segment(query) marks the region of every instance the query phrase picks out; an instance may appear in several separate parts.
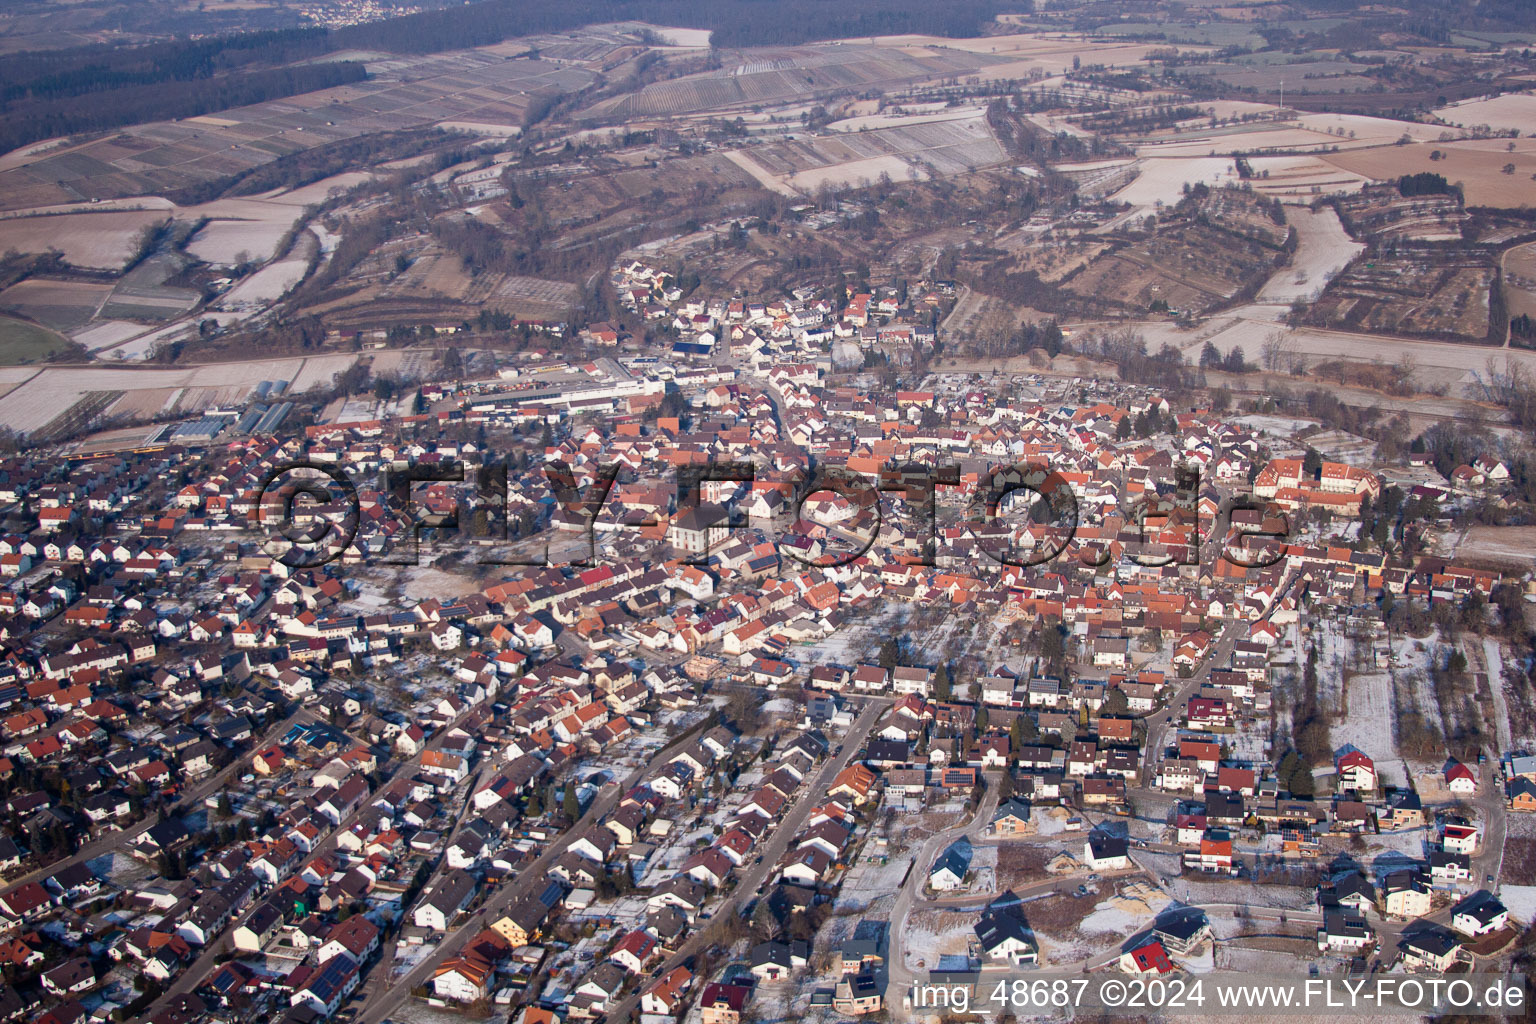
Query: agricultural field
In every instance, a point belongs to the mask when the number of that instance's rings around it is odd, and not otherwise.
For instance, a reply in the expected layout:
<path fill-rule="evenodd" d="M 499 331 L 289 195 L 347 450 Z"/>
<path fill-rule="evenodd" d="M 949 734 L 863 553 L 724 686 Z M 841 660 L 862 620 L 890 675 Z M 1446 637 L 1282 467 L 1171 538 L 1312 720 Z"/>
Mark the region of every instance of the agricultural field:
<path fill-rule="evenodd" d="M 1365 248 L 1364 244 L 1353 241 L 1344 229 L 1335 211 L 1330 206 L 1315 210 L 1304 208 L 1287 208 L 1287 221 L 1297 234 L 1298 242 L 1289 267 L 1277 271 L 1260 291 L 1259 301 L 1282 302 L 1313 297 L 1356 256 Z"/>
<path fill-rule="evenodd" d="M 490 271 L 470 274 L 459 257 L 419 237 L 386 246 L 359 265 L 347 279 L 347 295 L 322 301 L 306 308 L 322 317 L 330 328 L 345 331 L 383 329 L 399 324 L 414 325 L 422 323 L 437 325 L 474 319 L 481 308 L 505 312 L 520 320 L 559 321 L 567 319 L 579 300 L 579 289 L 568 282 Z M 410 264 L 397 274 L 390 269 L 396 255 L 405 255 Z M 227 306 L 240 288 L 224 299 Z"/>
<path fill-rule="evenodd" d="M 28 278 L 0 292 L 0 309 L 10 310 L 55 330 L 70 331 L 81 327 L 94 318 L 113 292 L 113 285 L 107 283 L 43 278 Z"/>
<path fill-rule="evenodd" d="M 595 104 L 580 115 L 585 120 L 621 120 L 803 102 L 826 90 L 872 91 L 885 90 L 931 80 L 974 73 L 1001 58 L 942 46 L 900 46 L 849 43 L 746 50 L 731 54 L 720 69 L 651 84 L 637 92 Z"/>
<path fill-rule="evenodd" d="M 1195 43 L 1215 47 L 1254 48 L 1264 46 L 1264 38 L 1246 25 L 1205 21 L 1197 22 L 1170 21 L 1140 22 L 1130 21 L 1115 23 L 1098 28 L 1095 33 L 1102 36 L 1139 37 L 1152 37 L 1175 43 Z"/>
<path fill-rule="evenodd" d="M 1433 172 L 1462 187 L 1467 205 L 1497 208 L 1516 208 L 1532 205 L 1536 198 L 1536 139 L 1484 139 L 1447 142 L 1420 142 L 1406 145 L 1331 153 L 1321 158 L 1339 169 L 1378 181 L 1391 180 L 1405 174 Z"/>
<path fill-rule="evenodd" d="M 304 278 L 308 265 L 305 259 L 286 259 L 269 264 L 242 280 L 216 303 L 214 308 L 235 311 L 261 308 L 284 295 Z"/>
<path fill-rule="evenodd" d="M 757 147 L 740 153 L 737 159 L 753 163 L 768 176 L 800 191 L 811 192 L 825 183 L 854 184 L 887 175 L 894 180 L 911 180 L 954 175 L 1006 162 L 1007 156 L 981 116 L 960 120 L 949 120 L 852 133 L 831 134 Z"/>
<path fill-rule="evenodd" d="M 1111 202 L 1130 203 L 1139 212 L 1147 212 L 1159 206 L 1172 206 L 1180 200 L 1186 185 L 1205 184 L 1212 188 L 1240 181 L 1233 159 L 1201 156 L 1184 159 L 1145 158 L 1137 161 L 1138 174 L 1134 180 L 1109 197 Z"/>
<path fill-rule="evenodd" d="M 202 299 L 202 292 L 195 288 L 168 284 L 185 270 L 185 259 L 168 254 L 158 254 L 141 262 L 119 280 L 97 314 L 103 318 L 151 321 L 170 320 L 193 309 Z"/>
<path fill-rule="evenodd" d="M 239 262 L 242 255 L 249 259 L 266 260 L 274 255 L 277 246 L 296 218 L 298 210 L 255 201 L 251 205 L 264 207 L 263 213 L 275 214 L 256 219 L 213 219 L 203 226 L 186 246 L 188 253 L 213 265 L 228 266 Z"/>
<path fill-rule="evenodd" d="M 519 58 L 522 48 L 489 47 L 450 54 L 391 58 L 372 65 L 366 81 L 179 121 L 154 122 L 125 129 L 108 137 L 41 148 L 30 158 L 0 170 L 0 208 L 15 210 L 141 195 L 161 195 L 239 175 L 285 155 L 368 134 L 457 122 L 519 124 L 537 94 L 577 90 L 595 82 L 599 76 L 587 69 L 547 60 Z"/>
<path fill-rule="evenodd" d="M 1451 555 L 1470 564 L 1525 568 L 1529 566 L 1532 552 L 1536 550 L 1536 527 L 1520 526 L 1494 526 L 1479 525 L 1470 527 L 1457 539 Z"/>
<path fill-rule="evenodd" d="M 148 209 L 139 211 L 112 211 L 96 213 L 73 213 L 31 217 L 15 217 L 0 219 L 0 251 L 41 252 L 56 248 L 70 265 L 84 269 L 105 270 L 121 270 L 133 253 L 136 236 L 147 226 L 164 221 L 167 215 L 163 210 Z"/>
<path fill-rule="evenodd" d="M 1528 243 L 1508 249 L 1503 255 L 1504 283 L 1504 293 L 1509 315 L 1515 317 L 1523 315 L 1536 316 L 1536 243 Z"/>
<path fill-rule="evenodd" d="M 1259 104 L 1230 105 L 1226 118 L 1262 115 L 1264 120 L 1235 121 L 1156 133 L 1136 147 L 1138 157 L 1197 157 L 1227 153 L 1262 155 L 1269 153 L 1295 154 L 1353 150 L 1394 144 L 1406 136 L 1411 141 L 1436 141 L 1446 131 L 1439 127 L 1359 115 L 1319 113 L 1289 113 L 1277 121 L 1273 109 Z"/>
<path fill-rule="evenodd" d="M 1293 204 L 1307 204 L 1322 196 L 1352 192 L 1371 180 L 1366 176 L 1338 167 L 1322 155 L 1301 155 L 1297 156 L 1264 156 L 1247 158 L 1255 176 L 1250 182 L 1259 193 Z"/>
<path fill-rule="evenodd" d="M 1490 334 L 1489 294 L 1496 274 L 1492 260 L 1485 252 L 1450 252 L 1426 246 L 1401 246 L 1394 252 L 1362 256 L 1331 282 L 1321 298 L 1308 311 L 1306 321 L 1317 326 L 1400 335 L 1419 335 L 1466 342 L 1484 342 Z"/>
<path fill-rule="evenodd" d="M 1431 112 L 1446 123 L 1468 128 L 1483 126 L 1496 130 L 1515 130 L 1526 134 L 1536 122 L 1536 94 L 1526 92 L 1471 99 L 1437 108 Z"/>
<path fill-rule="evenodd" d="M 53 355 L 66 350 L 69 344 L 63 337 L 39 325 L 7 317 L 0 317 L 0 364 L 15 365 L 41 362 Z"/>
<path fill-rule="evenodd" d="M 1362 91 L 1374 88 L 1377 83 L 1374 79 L 1359 73 L 1369 69 L 1370 65 L 1340 59 L 1299 61 L 1292 63 L 1269 63 L 1238 59 L 1226 62 L 1189 65 L 1179 69 L 1178 77 L 1182 79 L 1207 78 L 1231 87 L 1269 92 L 1277 90 L 1283 85 L 1288 93 L 1299 95 L 1315 92 L 1332 93 Z"/>
<path fill-rule="evenodd" d="M 71 335 L 72 339 L 92 352 L 109 349 L 122 344 L 146 332 L 144 325 L 121 321 L 105 320 L 92 322 L 88 327 L 76 331 Z"/>
<path fill-rule="evenodd" d="M 1151 238 L 1135 241 L 1102 255 L 1063 283 L 1066 289 L 1085 298 L 1113 302 L 1130 309 L 1143 309 L 1160 300 L 1173 309 L 1202 311 L 1221 304 L 1268 277 L 1280 253 L 1288 229 L 1272 221 L 1251 192 L 1217 188 L 1187 212 L 1188 219 L 1162 226 Z"/>
<path fill-rule="evenodd" d="M 170 409 L 183 413 L 195 413 L 214 405 L 236 404 L 244 401 L 261 380 L 290 381 L 289 393 L 300 393 L 316 385 L 330 385 L 332 376 L 351 365 L 357 357 L 349 353 L 330 356 L 261 360 L 165 368 L 45 368 L 40 371 L 20 369 L 14 372 L 31 374 L 25 388 L 10 395 L 0 405 L 0 426 L 31 434 L 47 429 L 66 411 L 83 426 L 103 413 L 110 418 L 118 407 L 137 416 Z M 9 379 L 0 372 L 0 382 Z"/>
<path fill-rule="evenodd" d="M 1491 351 L 1484 346 L 1303 326 L 1288 329 L 1279 321 L 1284 308 L 1269 304 L 1240 307 L 1195 329 L 1182 329 L 1172 323 L 1147 322 L 1141 328 L 1151 350 L 1166 342 L 1185 351 L 1187 359 L 1197 358 L 1201 347 L 1208 341 L 1224 355 L 1240 346 L 1251 360 L 1278 331 L 1282 335 L 1287 351 L 1306 358 L 1309 363 L 1339 359 L 1390 366 L 1409 358 L 1415 367 L 1413 379 L 1422 388 L 1445 387 L 1451 395 L 1481 400 L 1487 396 L 1477 379 L 1485 374 Z M 1440 401 L 1423 395 L 1399 400 L 1372 395 L 1369 400 L 1374 404 L 1428 416 L 1453 417 L 1465 412 L 1463 403 L 1454 400 Z M 1501 363 L 1506 357 L 1528 373 L 1536 373 L 1536 353 L 1506 348 L 1497 354 Z"/>

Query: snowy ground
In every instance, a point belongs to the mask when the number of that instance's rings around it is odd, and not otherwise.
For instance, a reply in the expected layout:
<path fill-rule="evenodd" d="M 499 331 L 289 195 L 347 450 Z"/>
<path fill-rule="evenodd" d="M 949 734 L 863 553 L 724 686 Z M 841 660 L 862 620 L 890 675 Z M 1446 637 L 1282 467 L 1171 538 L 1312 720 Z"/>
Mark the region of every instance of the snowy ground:
<path fill-rule="evenodd" d="M 1495 129 L 1517 129 L 1523 132 L 1528 132 L 1532 123 L 1536 121 L 1536 96 L 1529 93 L 1516 93 L 1491 97 L 1485 97 L 1464 101 L 1439 108 L 1433 111 L 1436 116 L 1450 123 L 1463 126 L 1486 125 Z"/>
<path fill-rule="evenodd" d="M 1151 902 L 1138 899 L 1124 899 L 1116 897 L 1098 903 L 1093 912 L 1079 924 L 1079 930 L 1087 934 L 1112 934 L 1123 938 L 1128 937 L 1151 924 L 1166 900 L 1157 898 Z"/>
<path fill-rule="evenodd" d="M 1514 747 L 1508 707 L 1504 690 L 1504 665 L 1502 648 L 1497 639 L 1485 637 L 1482 642 L 1482 652 L 1485 669 L 1488 674 L 1489 684 L 1496 710 L 1495 727 L 1500 751 L 1509 751 Z"/>
<path fill-rule="evenodd" d="M 1527 925 L 1536 920 L 1536 886 L 1503 885 L 1499 889 L 1499 897 L 1514 918 L 1521 923 Z"/>
<path fill-rule="evenodd" d="M 908 915 L 908 919 L 903 925 L 906 929 L 903 947 L 908 969 L 925 969 L 935 963 L 940 955 L 963 954 L 967 951 L 976 917 L 971 913 L 957 913 L 940 910 L 918 910 Z"/>
<path fill-rule="evenodd" d="M 1394 758 L 1396 751 L 1393 730 L 1396 715 L 1390 675 L 1386 671 L 1353 675 L 1345 685 L 1345 715 L 1333 724 L 1330 734 L 1335 749 L 1350 743 L 1378 762 Z"/>
<path fill-rule="evenodd" d="M 1266 414 L 1250 414 L 1233 418 L 1232 423 L 1243 425 L 1265 433 L 1280 437 L 1289 438 L 1303 430 L 1318 426 L 1317 421 L 1306 419 Z"/>
<path fill-rule="evenodd" d="M 280 298 L 304 278 L 309 262 L 304 259 L 286 259 L 264 267 L 244 279 L 220 299 L 216 307 L 232 311 L 255 311 Z"/>
<path fill-rule="evenodd" d="M 856 860 L 849 867 L 836 902 L 837 908 L 864 909 L 878 899 L 895 893 L 901 886 L 912 864 L 913 858 L 910 852 L 877 853 L 877 843 L 873 839 L 865 844 Z"/>
<path fill-rule="evenodd" d="M 1202 182 L 1213 187 L 1238 180 L 1233 161 L 1227 157 L 1150 158 L 1139 161 L 1140 172 L 1136 179 L 1113 195 L 1111 201 L 1129 203 L 1141 211 L 1148 212 L 1160 203 L 1165 206 L 1176 205 L 1182 197 L 1184 186 Z"/>
<path fill-rule="evenodd" d="M 1279 271 L 1265 284 L 1258 301 L 1275 302 L 1289 302 L 1295 299 L 1311 299 L 1321 292 L 1328 281 L 1348 264 L 1365 246 L 1352 240 L 1342 226 L 1334 209 L 1330 206 L 1318 211 L 1303 207 L 1286 210 L 1287 219 L 1297 233 L 1299 243 L 1290 266 Z"/>
<path fill-rule="evenodd" d="M 874 652 L 885 639 L 904 634 L 903 626 L 914 607 L 902 602 L 887 602 L 876 615 L 849 624 L 811 645 L 794 648 L 790 657 L 802 665 L 808 666 L 830 664 L 852 667 Z"/>

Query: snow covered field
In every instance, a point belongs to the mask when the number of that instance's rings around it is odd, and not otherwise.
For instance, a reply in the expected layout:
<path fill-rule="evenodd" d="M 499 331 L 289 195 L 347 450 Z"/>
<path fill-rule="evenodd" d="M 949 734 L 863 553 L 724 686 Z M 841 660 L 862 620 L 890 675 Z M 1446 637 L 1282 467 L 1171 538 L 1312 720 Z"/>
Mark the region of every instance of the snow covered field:
<path fill-rule="evenodd" d="M 1140 160 L 1140 172 L 1136 179 L 1110 197 L 1111 201 L 1129 203 L 1135 207 L 1148 210 L 1160 202 L 1164 205 L 1175 205 L 1182 196 L 1184 186 L 1202 182 L 1213 187 L 1239 180 L 1232 159 L 1223 157 L 1157 158 Z"/>
<path fill-rule="evenodd" d="M 234 311 L 253 311 L 280 298 L 304 278 L 309 261 L 302 259 L 286 259 L 265 266 L 242 281 L 220 299 L 219 308 Z"/>
<path fill-rule="evenodd" d="M 1394 757 L 1396 751 L 1393 729 L 1396 715 L 1390 675 L 1386 671 L 1353 675 L 1345 685 L 1344 694 L 1346 711 L 1341 720 L 1334 722 L 1330 733 L 1335 749 L 1347 743 L 1353 745 L 1381 764 L 1384 760 Z"/>
<path fill-rule="evenodd" d="M 1259 302 L 1289 302 L 1296 299 L 1311 299 L 1320 293 L 1329 280 L 1345 267 L 1365 246 L 1352 240 L 1341 224 L 1334 209 L 1329 207 L 1317 211 L 1306 208 L 1287 209 L 1286 216 L 1298 236 L 1298 247 L 1292 258 L 1292 265 L 1276 272 L 1260 291 Z"/>
<path fill-rule="evenodd" d="M 1500 130 L 1515 129 L 1527 134 L 1536 123 L 1536 93 L 1511 93 L 1498 96 L 1473 99 L 1435 109 L 1433 113 L 1446 122 L 1465 127 L 1484 125 Z"/>

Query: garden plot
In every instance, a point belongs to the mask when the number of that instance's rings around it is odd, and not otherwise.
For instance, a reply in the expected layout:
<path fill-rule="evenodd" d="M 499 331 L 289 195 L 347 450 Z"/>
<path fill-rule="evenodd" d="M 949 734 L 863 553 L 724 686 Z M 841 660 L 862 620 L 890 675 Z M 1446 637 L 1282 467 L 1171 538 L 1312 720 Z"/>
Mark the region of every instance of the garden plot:
<path fill-rule="evenodd" d="M 1231 747 L 1232 760 L 1263 765 L 1271 760 L 1271 728 L 1267 715 L 1252 725 L 1245 723 L 1240 724 L 1236 732 L 1227 737 Z"/>
<path fill-rule="evenodd" d="M 899 891 L 913 865 L 913 855 L 906 851 L 885 856 L 871 853 L 875 843 L 869 841 L 855 862 L 849 866 L 837 898 L 836 904 L 839 909 L 864 910 L 876 901 Z"/>
<path fill-rule="evenodd" d="M 1483 253 L 1443 253 L 1425 246 L 1418 246 L 1379 256 L 1358 259 L 1334 280 L 1307 313 L 1309 322 L 1326 327 L 1358 328 L 1388 334 L 1419 335 L 1481 343 L 1490 332 L 1490 292 L 1498 272 L 1491 257 Z"/>
<path fill-rule="evenodd" d="M 1495 712 L 1494 725 L 1500 751 L 1514 750 L 1514 724 L 1511 718 L 1505 690 L 1505 666 L 1503 649 L 1497 639 L 1485 636 L 1482 641 L 1481 652 L 1484 668 L 1487 674 Z M 1522 724 L 1521 732 L 1523 741 L 1525 731 Z M 1531 549 L 1527 548 L 1527 560 Z"/>
<path fill-rule="evenodd" d="M 1004 842 L 997 845 L 997 884 L 1000 890 L 1007 889 L 1019 890 L 1049 879 L 1055 872 L 1049 867 L 1058 856 L 1060 852 L 1048 846 L 1017 842 Z M 1072 870 L 1073 864 L 1064 862 L 1055 866 Z M 1068 854 L 1069 859 L 1075 864 L 1076 858 Z"/>
<path fill-rule="evenodd" d="M 1394 758 L 1396 748 L 1393 728 L 1397 717 L 1391 677 L 1387 672 L 1352 674 L 1344 685 L 1344 712 L 1341 718 L 1335 720 L 1330 730 L 1330 738 L 1335 749 L 1349 743 L 1373 758 L 1379 765 Z"/>
<path fill-rule="evenodd" d="M 1304 430 L 1318 426 L 1317 421 L 1271 414 L 1250 414 L 1233 418 L 1232 422 L 1244 425 L 1258 431 L 1278 437 L 1289 438 Z"/>
<path fill-rule="evenodd" d="M 1499 881 L 1508 885 L 1531 887 L 1536 893 L 1536 816 L 1528 813 L 1512 813 L 1507 816 L 1505 847 Z"/>
<path fill-rule="evenodd" d="M 1418 719 L 1438 737 L 1443 737 L 1446 726 L 1439 700 L 1428 673 L 1418 667 L 1396 670 L 1392 675 L 1395 702 L 1401 717 L 1398 729 L 1403 729 L 1403 723 Z M 1422 760 L 1417 757 L 1406 759 L 1411 768 L 1433 767 L 1438 769 L 1443 763 L 1443 747 L 1441 759 L 1437 762 L 1433 753 Z M 1421 664 L 1422 654 L 1414 653 L 1406 657 L 1409 665 Z M 1405 735 L 1405 749 L 1410 749 Z"/>
<path fill-rule="evenodd" d="M 1536 920 L 1536 885 L 1519 885 L 1501 884 L 1498 895 L 1515 920 L 1525 926 Z"/>
<path fill-rule="evenodd" d="M 1317 696 L 1319 706 L 1337 717 L 1343 705 L 1343 688 L 1345 671 L 1354 665 L 1355 645 L 1354 641 L 1340 634 L 1330 622 L 1324 622 L 1314 631 L 1312 639 L 1317 651 Z M 1303 649 L 1297 656 L 1304 662 L 1306 654 Z"/>
<path fill-rule="evenodd" d="M 1279 250 L 1273 248 L 1284 235 L 1268 220 L 1255 228 L 1267 228 L 1272 234 L 1255 236 L 1228 211 L 1210 212 L 1212 219 L 1223 218 L 1230 231 L 1221 231 L 1198 220 L 1178 220 L 1152 237 L 1138 240 L 1101 255 L 1063 285 L 1078 295 L 1103 301 L 1112 295 L 1116 304 L 1133 309 L 1143 309 L 1158 300 L 1180 310 L 1204 310 L 1221 303 L 1246 286 L 1258 286 L 1268 275 Z M 1247 193 L 1224 190 L 1212 194 L 1209 206 L 1220 206 L 1216 198 L 1241 197 Z"/>
<path fill-rule="evenodd" d="M 1098 911 L 1092 898 L 1058 894 L 1041 899 L 1034 899 L 1024 903 L 1025 918 L 1038 944 L 1041 963 L 1057 966 L 1079 962 L 1105 950 L 1107 927 L 1112 915 L 1121 911 L 1115 907 L 1105 907 L 1105 915 L 1098 921 L 1106 926 L 1104 930 L 1083 929 L 1083 924 Z"/>
<path fill-rule="evenodd" d="M 791 657 L 799 664 L 809 666 L 832 664 L 850 667 L 871 656 L 885 639 L 904 632 L 903 625 L 915 606 L 901 602 L 882 602 L 877 613 L 867 619 L 857 619 L 849 622 L 835 632 L 808 645 L 795 648 Z"/>

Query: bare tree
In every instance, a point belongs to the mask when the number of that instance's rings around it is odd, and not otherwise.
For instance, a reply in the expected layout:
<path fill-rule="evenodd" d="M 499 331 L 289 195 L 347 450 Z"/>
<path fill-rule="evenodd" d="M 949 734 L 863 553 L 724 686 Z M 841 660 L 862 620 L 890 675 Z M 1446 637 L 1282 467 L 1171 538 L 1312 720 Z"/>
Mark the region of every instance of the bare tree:
<path fill-rule="evenodd" d="M 1279 330 L 1271 333 L 1261 348 L 1261 364 L 1267 372 L 1278 372 L 1282 369 L 1285 353 L 1284 335 Z"/>

